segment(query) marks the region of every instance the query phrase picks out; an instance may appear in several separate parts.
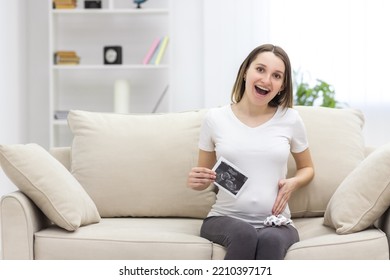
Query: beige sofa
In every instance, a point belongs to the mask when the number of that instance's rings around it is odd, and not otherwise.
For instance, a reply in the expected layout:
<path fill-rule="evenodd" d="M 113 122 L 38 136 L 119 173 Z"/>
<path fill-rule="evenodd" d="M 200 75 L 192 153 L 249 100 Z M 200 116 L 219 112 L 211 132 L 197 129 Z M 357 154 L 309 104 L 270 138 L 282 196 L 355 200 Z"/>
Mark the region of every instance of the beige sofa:
<path fill-rule="evenodd" d="M 71 111 L 68 118 L 69 125 L 74 135 L 72 147 L 56 148 L 49 152 L 34 144 L 0 146 L 0 160 L 4 171 L 20 190 L 3 196 L 0 200 L 2 259 L 223 259 L 225 252 L 224 248 L 199 236 L 200 226 L 216 197 L 212 186 L 207 190 L 199 192 L 185 187 L 188 171 L 197 163 L 197 145 L 200 126 L 206 110 L 188 112 L 153 115 L 120 115 L 79 111 Z M 300 234 L 300 240 L 287 251 L 286 259 L 389 259 L 390 215 L 390 145 L 378 146 L 375 150 L 365 147 L 362 134 L 364 119 L 359 111 L 351 109 L 332 109 L 308 107 L 296 107 L 305 122 L 316 171 L 315 179 L 309 185 L 295 193 L 289 202 L 294 222 Z M 294 171 L 295 167 L 290 157 L 289 166 L 289 177 Z"/>

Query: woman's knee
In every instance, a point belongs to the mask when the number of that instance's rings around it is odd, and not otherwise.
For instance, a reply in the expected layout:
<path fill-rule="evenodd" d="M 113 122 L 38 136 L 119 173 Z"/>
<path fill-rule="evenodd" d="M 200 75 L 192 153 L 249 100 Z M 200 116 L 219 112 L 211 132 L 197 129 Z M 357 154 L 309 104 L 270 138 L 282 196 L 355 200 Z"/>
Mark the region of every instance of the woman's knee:
<path fill-rule="evenodd" d="M 211 217 L 206 219 L 203 224 L 201 230 L 201 236 L 206 237 L 210 237 L 210 235 L 219 236 L 225 236 L 227 243 L 238 241 L 257 242 L 257 234 L 256 230 L 253 226 L 246 222 L 233 218 L 225 216 L 221 216 L 219 217 Z"/>
<path fill-rule="evenodd" d="M 242 244 L 253 244 L 255 247 L 257 243 L 257 233 L 255 228 L 251 226 L 247 227 L 243 227 L 236 229 L 238 230 L 233 230 L 229 232 L 229 241 L 234 242 L 239 242 Z"/>
<path fill-rule="evenodd" d="M 226 239 L 225 246 L 227 249 L 227 253 L 224 259 L 247 260 L 255 259 L 256 252 L 257 246 L 257 232 L 254 227 L 247 223 L 243 222 L 240 226 L 235 226 L 230 228 L 230 230 L 227 234 Z"/>
<path fill-rule="evenodd" d="M 289 247 L 293 244 L 299 241 L 299 236 L 295 228 L 291 227 L 292 228 L 265 228 L 259 231 L 258 247 L 257 256 L 262 259 L 283 259 Z"/>

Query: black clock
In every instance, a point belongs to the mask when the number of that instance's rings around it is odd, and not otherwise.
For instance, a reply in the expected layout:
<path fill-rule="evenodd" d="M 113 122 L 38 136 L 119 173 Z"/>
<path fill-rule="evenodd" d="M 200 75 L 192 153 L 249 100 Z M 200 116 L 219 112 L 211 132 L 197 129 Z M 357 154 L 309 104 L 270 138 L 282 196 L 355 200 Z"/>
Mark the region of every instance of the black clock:
<path fill-rule="evenodd" d="M 120 46 L 105 46 L 104 49 L 104 64 L 122 64 L 122 47 Z"/>

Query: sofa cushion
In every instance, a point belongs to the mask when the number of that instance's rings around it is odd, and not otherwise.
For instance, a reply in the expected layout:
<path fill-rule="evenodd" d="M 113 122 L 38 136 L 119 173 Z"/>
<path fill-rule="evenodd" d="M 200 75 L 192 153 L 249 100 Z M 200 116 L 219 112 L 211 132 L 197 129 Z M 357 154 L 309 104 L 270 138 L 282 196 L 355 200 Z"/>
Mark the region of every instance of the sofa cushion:
<path fill-rule="evenodd" d="M 338 234 L 347 234 L 363 230 L 372 225 L 386 210 L 390 204 L 390 143 L 377 149 L 372 153 L 352 172 L 344 180 L 334 194 L 329 203 L 325 213 L 324 224 L 335 229 Z"/>
<path fill-rule="evenodd" d="M 294 224 L 299 233 L 300 241 L 292 245 L 288 250 L 285 259 L 290 260 L 343 260 L 389 260 L 389 252 L 386 234 L 380 230 L 374 228 L 348 235 L 339 235 L 331 228 L 323 225 L 323 217 L 315 218 L 300 218 L 294 220 Z"/>
<path fill-rule="evenodd" d="M 305 124 L 309 141 L 309 145 L 315 169 L 315 177 L 309 185 L 297 190 L 292 196 L 289 202 L 292 218 L 300 217 L 323 216 L 329 201 L 336 189 L 348 174 L 363 160 L 365 155 L 364 140 L 362 129 L 364 122 L 363 114 L 360 111 L 352 109 L 335 109 L 320 107 L 316 107 L 296 106 Z M 288 176 L 293 176 L 296 170 L 294 162 L 290 156 L 288 169 L 289 171 Z"/>
<path fill-rule="evenodd" d="M 70 112 L 68 116 L 68 122 L 74 136 L 72 145 L 71 164 L 71 171 L 87 191 L 96 204 L 100 214 L 104 217 L 114 217 L 127 216 L 138 217 L 142 216 L 189 217 L 205 217 L 215 200 L 215 193 L 210 189 L 203 191 L 194 191 L 186 186 L 187 177 L 191 168 L 197 164 L 199 130 L 205 111 L 162 114 L 138 115 L 125 115 L 109 113 L 98 113 L 76 110 Z"/>
<path fill-rule="evenodd" d="M 83 188 L 67 169 L 44 149 L 36 144 L 0 145 L 0 159 L 1 165 L 4 171 L 14 184 L 34 202 L 50 220 L 59 226 L 69 231 L 73 231 L 83 225 L 99 222 L 100 218 L 99 214 L 95 205 Z"/>
<path fill-rule="evenodd" d="M 35 252 L 35 259 L 67 259 L 74 260 L 85 259 L 89 260 L 93 259 L 156 260 L 198 260 L 223 259 L 226 252 L 225 248 L 199 236 L 200 228 L 202 224 L 202 219 L 170 218 L 103 218 L 100 223 L 83 227 L 71 234 L 62 231 L 56 227 L 49 227 L 36 232 L 34 244 Z M 359 259 L 363 260 L 376 259 L 388 260 L 389 256 L 386 234 L 376 229 L 370 229 L 350 235 L 339 235 L 332 229 L 322 224 L 323 218 L 296 218 L 295 225 L 300 235 L 300 241 L 292 245 L 287 251 L 286 259 L 327 259 L 331 260 L 340 259 Z"/>
<path fill-rule="evenodd" d="M 74 260 L 86 259 L 117 260 L 121 259 L 126 260 L 207 260 L 211 259 L 213 247 L 211 242 L 199 236 L 200 227 L 202 223 L 202 219 L 182 218 L 103 218 L 100 223 L 80 228 L 78 231 L 71 234 L 62 231 L 56 227 L 51 227 L 43 229 L 35 234 L 35 240 L 34 244 L 35 252 L 35 259 L 39 259 L 43 260 L 47 259 Z"/>

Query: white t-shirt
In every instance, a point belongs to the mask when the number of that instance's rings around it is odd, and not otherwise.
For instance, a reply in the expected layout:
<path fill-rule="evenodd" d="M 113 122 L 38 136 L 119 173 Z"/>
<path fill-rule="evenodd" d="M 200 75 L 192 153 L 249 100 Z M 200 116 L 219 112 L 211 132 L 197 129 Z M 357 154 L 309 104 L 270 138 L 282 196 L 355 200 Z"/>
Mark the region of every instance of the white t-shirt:
<path fill-rule="evenodd" d="M 239 168 L 247 175 L 248 179 L 237 197 L 230 196 L 225 190 L 220 190 L 217 195 L 217 199 L 208 216 L 229 216 L 241 219 L 250 223 L 256 227 L 264 227 L 263 222 L 265 218 L 272 214 L 272 210 L 278 191 L 278 180 L 286 178 L 287 170 L 287 163 L 290 152 L 296 153 L 303 152 L 308 146 L 306 131 L 302 120 L 297 111 L 291 108 L 285 109 L 279 106 L 273 117 L 265 123 L 253 128 L 246 125 L 237 118 L 231 108 L 231 104 L 223 107 L 210 109 L 206 115 L 202 125 L 199 144 L 199 149 L 210 152 L 215 151 L 217 159 L 222 156 Z M 291 217 L 288 205 L 282 214 L 287 218 Z"/>

